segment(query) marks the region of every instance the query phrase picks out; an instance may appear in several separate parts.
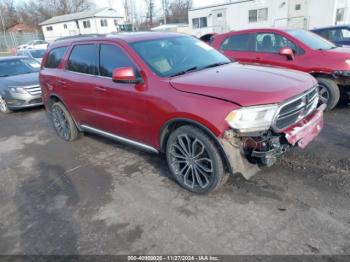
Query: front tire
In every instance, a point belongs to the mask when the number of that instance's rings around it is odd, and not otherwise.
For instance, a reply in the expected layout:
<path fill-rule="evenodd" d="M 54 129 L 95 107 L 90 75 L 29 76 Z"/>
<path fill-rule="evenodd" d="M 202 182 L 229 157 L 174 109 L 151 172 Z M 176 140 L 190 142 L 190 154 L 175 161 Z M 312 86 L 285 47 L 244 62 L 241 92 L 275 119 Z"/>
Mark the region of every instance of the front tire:
<path fill-rule="evenodd" d="M 0 95 L 0 112 L 6 114 L 13 112 L 8 108 L 7 102 L 6 104 L 5 98 L 4 100 Z"/>
<path fill-rule="evenodd" d="M 61 102 L 57 102 L 52 105 L 51 110 L 51 119 L 57 134 L 59 137 L 66 141 L 73 141 L 77 139 L 79 135 L 79 132 L 73 119 L 68 111 L 65 107 Z"/>
<path fill-rule="evenodd" d="M 166 151 L 166 155 L 169 168 L 178 183 L 184 188 L 194 193 L 205 194 L 218 190 L 227 180 L 228 174 L 225 170 L 223 162 L 219 151 L 217 147 L 210 137 L 209 137 L 201 130 L 195 127 L 189 126 L 182 126 L 171 133 L 167 142 Z"/>
<path fill-rule="evenodd" d="M 326 111 L 331 111 L 338 103 L 340 99 L 340 91 L 338 86 L 333 80 L 325 78 L 317 78 L 319 86 L 319 90 L 320 100 L 323 103 L 327 104 L 327 108 Z"/>

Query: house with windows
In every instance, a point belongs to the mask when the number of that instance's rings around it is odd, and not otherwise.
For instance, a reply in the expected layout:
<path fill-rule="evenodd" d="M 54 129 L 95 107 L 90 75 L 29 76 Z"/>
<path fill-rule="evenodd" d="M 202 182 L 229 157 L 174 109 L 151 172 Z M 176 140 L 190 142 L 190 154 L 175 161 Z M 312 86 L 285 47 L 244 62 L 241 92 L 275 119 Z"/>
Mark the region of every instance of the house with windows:
<path fill-rule="evenodd" d="M 53 41 L 58 38 L 77 35 L 82 34 L 103 34 L 108 33 L 115 32 L 119 31 L 121 26 L 124 24 L 125 20 L 124 16 L 119 15 L 117 11 L 111 8 L 103 8 L 95 10 L 87 11 L 58 16 L 53 17 L 39 24 L 41 28 L 46 41 Z"/>
<path fill-rule="evenodd" d="M 208 6 L 197 6 L 189 11 L 189 24 L 193 35 L 200 36 L 209 33 L 220 33 L 234 30 L 238 30 L 261 27 L 287 27 L 311 29 L 339 24 L 346 24 L 350 23 L 350 0 L 256 0 L 231 0 L 223 3 L 218 0 L 215 4 Z"/>

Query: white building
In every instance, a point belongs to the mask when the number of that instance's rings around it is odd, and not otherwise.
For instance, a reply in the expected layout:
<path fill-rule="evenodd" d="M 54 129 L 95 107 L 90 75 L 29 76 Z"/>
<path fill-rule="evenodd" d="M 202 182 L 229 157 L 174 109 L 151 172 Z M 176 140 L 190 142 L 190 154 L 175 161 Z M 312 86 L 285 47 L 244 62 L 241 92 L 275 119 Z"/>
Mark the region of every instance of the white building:
<path fill-rule="evenodd" d="M 46 41 L 52 41 L 58 38 L 63 37 L 81 34 L 102 34 L 114 32 L 118 31 L 120 27 L 124 22 L 124 17 L 118 15 L 117 11 L 111 8 L 103 8 L 95 10 L 82 12 L 69 14 L 60 16 L 56 16 L 39 24 L 41 27 Z"/>
<path fill-rule="evenodd" d="M 310 29 L 338 24 L 350 23 L 350 0 L 232 0 L 227 3 L 219 3 L 215 5 L 194 8 L 189 11 L 189 24 L 192 30 L 192 34 L 198 36 L 213 32 L 220 33 L 234 30 L 238 30 L 261 27 L 296 27 Z"/>

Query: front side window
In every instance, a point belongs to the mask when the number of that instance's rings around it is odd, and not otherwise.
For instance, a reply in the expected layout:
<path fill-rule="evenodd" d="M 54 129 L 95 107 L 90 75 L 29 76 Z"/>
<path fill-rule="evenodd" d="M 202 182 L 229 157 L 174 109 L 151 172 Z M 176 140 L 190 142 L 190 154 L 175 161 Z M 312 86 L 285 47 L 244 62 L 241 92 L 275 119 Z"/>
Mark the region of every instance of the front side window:
<path fill-rule="evenodd" d="M 45 66 L 47 68 L 57 68 L 61 62 L 63 58 L 66 51 L 67 47 L 58 47 L 60 48 L 56 48 L 52 50 L 51 50 L 48 56 Z"/>
<path fill-rule="evenodd" d="M 260 33 L 256 35 L 256 51 L 258 52 L 275 53 L 279 53 L 280 50 L 285 47 L 289 47 L 290 48 L 296 53 L 298 52 L 298 48 L 297 45 L 288 39 L 278 34 L 272 33 Z"/>
<path fill-rule="evenodd" d="M 85 44 L 81 45 L 76 45 L 73 49 L 68 60 L 67 69 L 67 70 L 75 72 L 93 75 L 97 75 L 97 54 L 96 45 L 92 44 Z"/>
<path fill-rule="evenodd" d="M 304 30 L 300 29 L 289 29 L 291 30 L 286 30 L 290 35 L 302 42 L 310 48 L 316 50 L 327 50 L 336 48 L 336 47 L 333 43 L 318 35 L 309 31 Z"/>
<path fill-rule="evenodd" d="M 12 59 L 1 61 L 0 62 L 0 77 L 5 77 L 24 74 L 38 72 L 40 68 L 40 64 L 35 60 L 30 58 L 20 58 L 16 59 Z"/>
<path fill-rule="evenodd" d="M 122 49 L 114 45 L 106 44 L 101 44 L 100 47 L 100 55 L 99 68 L 100 74 L 101 76 L 112 77 L 113 70 L 117 68 L 124 67 L 134 67 L 133 63 L 130 60 L 127 56 Z"/>
<path fill-rule="evenodd" d="M 214 66 L 220 64 L 230 63 L 230 60 L 212 47 L 199 40 L 192 37 L 184 36 L 179 37 L 173 37 L 162 39 L 143 41 L 130 44 L 137 53 L 145 62 L 149 66 L 153 72 L 162 77 L 170 77 L 191 71 L 196 71 L 201 70 L 210 66 Z"/>
<path fill-rule="evenodd" d="M 253 44 L 252 46 L 253 35 L 251 34 L 239 34 L 241 35 L 236 35 L 226 38 L 221 45 L 221 49 L 223 50 L 232 51 L 253 51 Z"/>
<path fill-rule="evenodd" d="M 333 42 L 348 41 L 350 40 L 350 31 L 347 29 L 336 29 L 334 30 L 330 30 L 328 33 L 328 39 Z"/>

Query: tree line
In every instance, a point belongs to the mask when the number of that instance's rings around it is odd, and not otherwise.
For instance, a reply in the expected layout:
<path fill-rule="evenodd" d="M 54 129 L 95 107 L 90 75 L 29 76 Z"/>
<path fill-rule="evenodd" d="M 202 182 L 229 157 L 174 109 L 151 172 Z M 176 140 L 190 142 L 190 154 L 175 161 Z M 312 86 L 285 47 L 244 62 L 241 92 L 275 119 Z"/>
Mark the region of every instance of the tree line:
<path fill-rule="evenodd" d="M 96 8 L 95 3 L 91 0 L 33 0 L 21 1 L 16 4 L 14 0 L 0 0 L 0 24 L 0 28 L 4 28 L 7 29 L 19 23 L 23 23 L 38 29 L 40 23 L 54 16 L 55 16 L 90 10 Z M 192 5 L 192 0 L 162 0 L 162 7 L 155 8 L 154 0 L 143 0 L 147 8 L 144 10 L 145 14 L 139 14 L 139 17 L 145 17 L 147 20 L 141 19 L 135 23 L 146 25 L 149 27 L 161 24 L 165 22 L 170 23 L 188 23 L 188 11 Z"/>

